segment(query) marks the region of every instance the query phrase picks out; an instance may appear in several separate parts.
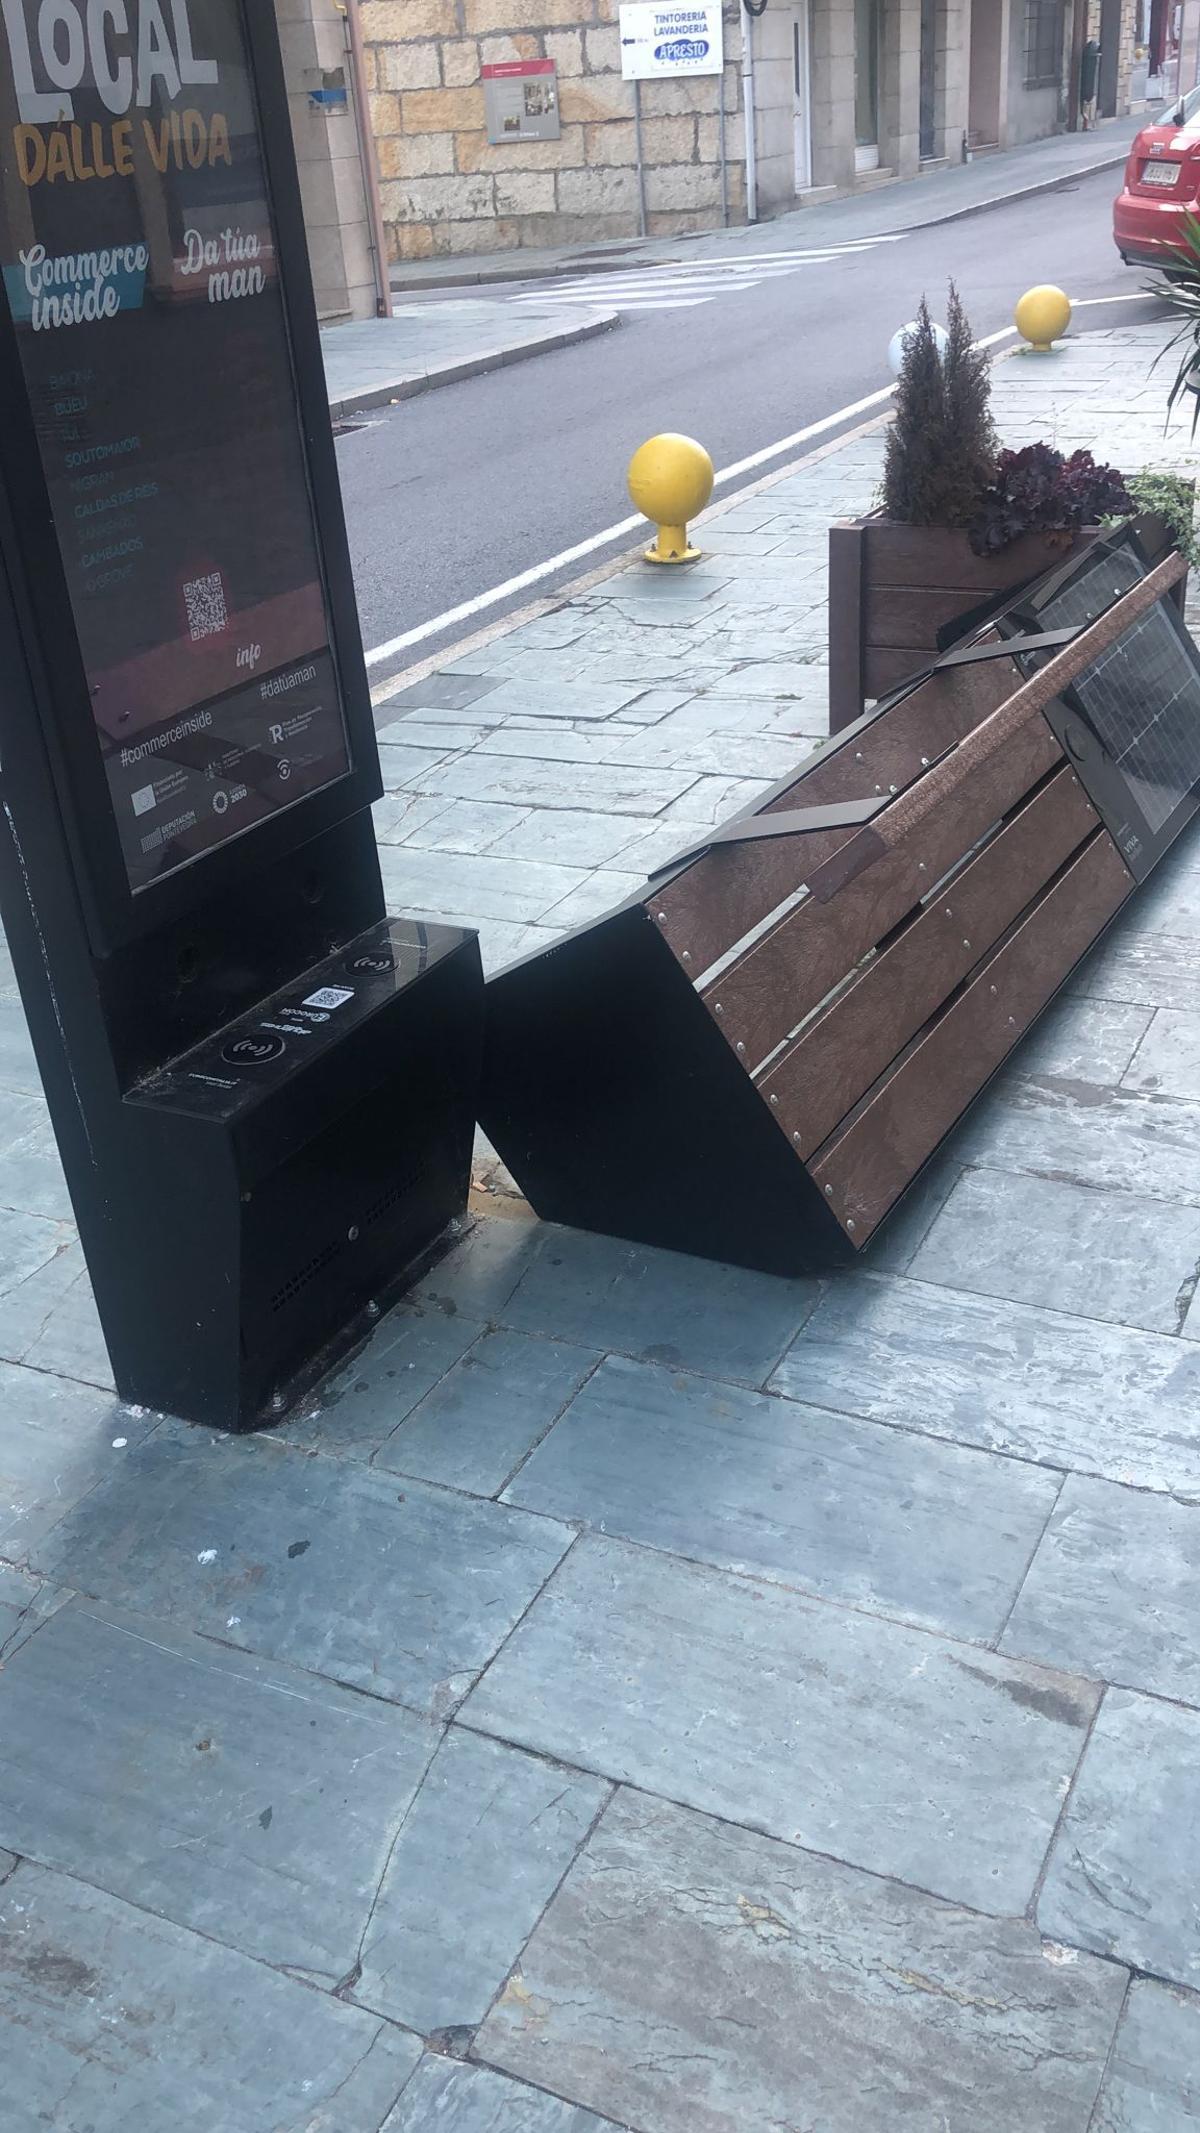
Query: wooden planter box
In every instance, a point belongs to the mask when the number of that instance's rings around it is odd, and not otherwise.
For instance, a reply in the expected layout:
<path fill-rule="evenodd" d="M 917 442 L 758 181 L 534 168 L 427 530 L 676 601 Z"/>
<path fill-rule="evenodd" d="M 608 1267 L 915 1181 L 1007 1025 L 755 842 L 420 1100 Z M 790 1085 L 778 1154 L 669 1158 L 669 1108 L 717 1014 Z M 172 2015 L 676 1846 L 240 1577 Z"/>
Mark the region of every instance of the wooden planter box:
<path fill-rule="evenodd" d="M 671 864 L 624 906 L 490 981 L 481 1124 L 538 1214 L 549 1220 L 788 1275 L 854 1261 L 1198 804 L 1189 785 L 1156 834 L 1138 838 L 1123 755 L 1098 750 L 1082 729 L 1088 685 L 1102 687 L 1108 705 L 1133 693 L 1125 724 L 1141 747 L 1146 673 L 1170 674 L 1176 724 L 1151 743 L 1200 763 L 1200 666 L 1193 645 L 1159 607 L 1184 570 L 1176 555 L 1145 578 L 1135 556 L 1095 622 L 1045 638 L 1036 669 L 995 629 L 820 750 L 750 811 Z M 1141 637 L 1091 685 L 1088 670 L 1138 624 Z M 1060 693 L 1078 679 L 1078 703 Z"/>
<path fill-rule="evenodd" d="M 964 530 L 903 525 L 876 514 L 830 527 L 829 564 L 830 733 L 838 733 L 860 716 L 866 702 L 883 697 L 937 657 L 939 630 L 987 602 L 1011 594 L 1068 559 L 1096 537 L 1092 526 L 1057 544 L 1045 535 L 1027 535 L 993 557 L 976 557 Z M 1143 514 L 1137 527 L 1153 559 L 1167 551 L 1171 539 L 1162 521 Z"/>
<path fill-rule="evenodd" d="M 984 603 L 1014 591 L 1069 558 L 1094 532 L 1091 528 L 1056 547 L 1043 535 L 1026 536 L 994 557 L 977 557 L 963 529 L 909 526 L 874 515 L 831 526 L 829 540 L 830 732 L 839 732 L 861 715 L 865 702 L 884 696 L 938 656 L 938 630 Z"/>

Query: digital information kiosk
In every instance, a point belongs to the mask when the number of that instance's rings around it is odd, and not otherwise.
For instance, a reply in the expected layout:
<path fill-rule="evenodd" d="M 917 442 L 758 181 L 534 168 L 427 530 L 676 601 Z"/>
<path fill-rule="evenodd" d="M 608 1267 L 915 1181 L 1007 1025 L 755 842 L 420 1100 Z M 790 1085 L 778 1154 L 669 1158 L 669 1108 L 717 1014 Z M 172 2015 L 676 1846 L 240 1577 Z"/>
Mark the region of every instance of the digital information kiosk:
<path fill-rule="evenodd" d="M 283 1411 L 309 1376 L 395 1291 L 466 1203 L 481 1029 L 482 984 L 474 936 L 386 917 L 369 806 L 381 787 L 355 609 L 274 13 L 265 0 L 0 0 L 0 903 L 121 1395 L 220 1427 L 246 1427 Z"/>

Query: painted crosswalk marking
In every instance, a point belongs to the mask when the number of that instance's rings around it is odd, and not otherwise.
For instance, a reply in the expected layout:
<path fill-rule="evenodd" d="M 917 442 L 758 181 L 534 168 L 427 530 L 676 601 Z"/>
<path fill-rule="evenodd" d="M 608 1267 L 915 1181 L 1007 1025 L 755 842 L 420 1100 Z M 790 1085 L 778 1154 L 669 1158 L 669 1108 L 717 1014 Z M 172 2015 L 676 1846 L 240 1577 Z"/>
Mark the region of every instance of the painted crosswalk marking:
<path fill-rule="evenodd" d="M 803 272 L 806 268 L 843 258 L 865 255 L 879 246 L 900 242 L 904 232 L 821 246 L 747 254 L 741 253 L 578 275 L 508 296 L 513 306 L 544 306 L 547 301 L 579 306 L 609 305 L 625 313 L 663 311 L 690 308 L 753 288 L 763 282 Z"/>

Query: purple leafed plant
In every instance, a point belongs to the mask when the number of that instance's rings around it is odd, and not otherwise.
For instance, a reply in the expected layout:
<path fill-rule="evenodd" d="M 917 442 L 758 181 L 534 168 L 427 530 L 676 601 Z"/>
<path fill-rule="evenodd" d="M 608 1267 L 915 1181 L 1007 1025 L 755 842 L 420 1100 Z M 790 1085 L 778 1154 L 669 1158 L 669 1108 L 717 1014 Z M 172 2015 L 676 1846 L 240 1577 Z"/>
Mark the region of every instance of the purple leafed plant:
<path fill-rule="evenodd" d="M 999 453 L 992 478 L 983 492 L 979 512 L 968 531 L 974 553 L 984 556 L 997 553 L 1029 532 L 1043 534 L 1051 545 L 1067 546 L 1077 528 L 1132 513 L 1137 508 L 1118 469 L 1096 463 L 1090 451 L 1077 450 L 1068 457 L 1042 442 Z"/>

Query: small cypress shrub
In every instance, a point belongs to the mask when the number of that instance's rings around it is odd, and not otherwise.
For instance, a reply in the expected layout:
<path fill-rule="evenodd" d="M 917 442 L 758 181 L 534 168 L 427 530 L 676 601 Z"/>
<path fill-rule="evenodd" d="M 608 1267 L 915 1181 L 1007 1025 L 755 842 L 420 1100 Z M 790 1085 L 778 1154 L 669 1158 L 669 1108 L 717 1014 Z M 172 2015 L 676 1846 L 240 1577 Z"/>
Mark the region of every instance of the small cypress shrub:
<path fill-rule="evenodd" d="M 944 355 L 939 355 L 926 300 L 922 298 L 913 331 L 908 337 L 896 390 L 894 418 L 887 433 L 882 505 L 887 518 L 912 525 L 966 526 L 977 516 L 982 493 L 995 468 L 997 442 L 990 412 L 990 366 L 987 351 L 974 348 L 972 332 L 953 282 L 948 295 L 948 337 Z"/>

